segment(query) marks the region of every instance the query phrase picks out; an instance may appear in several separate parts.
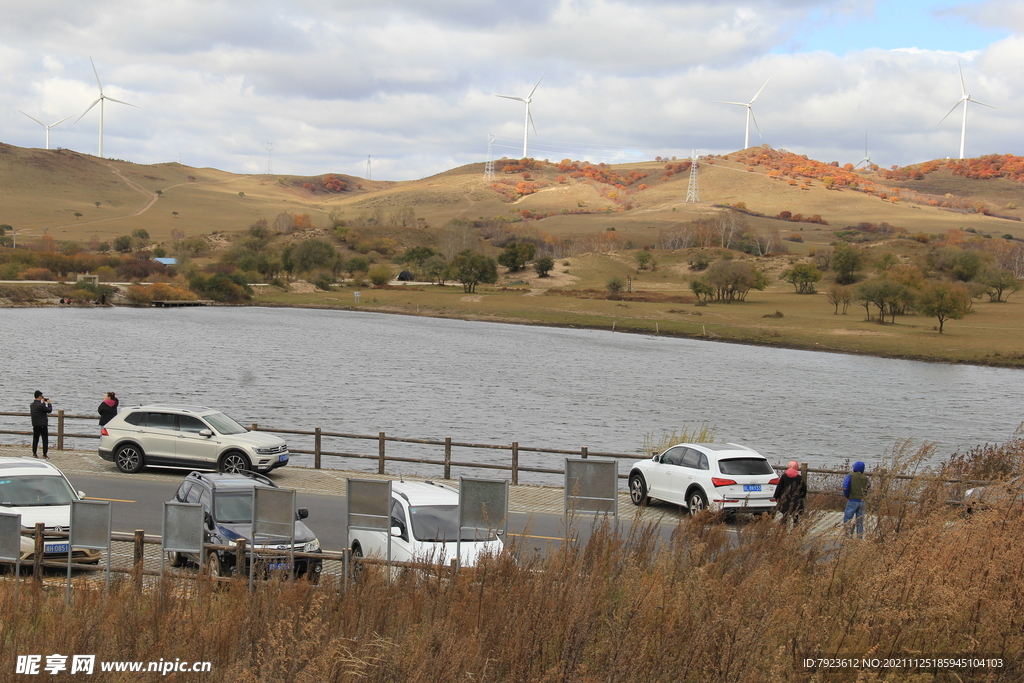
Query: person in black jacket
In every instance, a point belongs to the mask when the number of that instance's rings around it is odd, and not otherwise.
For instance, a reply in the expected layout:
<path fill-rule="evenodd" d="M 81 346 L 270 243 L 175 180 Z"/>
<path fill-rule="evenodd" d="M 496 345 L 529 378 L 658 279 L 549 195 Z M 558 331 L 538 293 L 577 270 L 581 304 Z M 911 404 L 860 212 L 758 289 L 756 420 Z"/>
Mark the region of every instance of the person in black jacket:
<path fill-rule="evenodd" d="M 108 423 L 111 419 L 117 415 L 119 402 L 114 392 L 107 392 L 104 401 L 98 406 L 99 424 L 101 427 Z"/>
<path fill-rule="evenodd" d="M 807 492 L 806 483 L 800 473 L 798 462 L 790 461 L 787 468 L 779 480 L 774 496 L 777 502 L 777 508 L 782 515 L 784 521 L 791 519 L 796 523 L 803 511 Z"/>
<path fill-rule="evenodd" d="M 42 439 L 42 450 L 44 459 L 48 459 L 48 419 L 47 415 L 52 412 L 52 405 L 50 400 L 44 397 L 41 391 L 36 390 L 34 394 L 35 399 L 30 406 L 31 423 L 33 428 L 33 436 L 32 449 L 34 457 L 38 458 L 38 444 Z"/>

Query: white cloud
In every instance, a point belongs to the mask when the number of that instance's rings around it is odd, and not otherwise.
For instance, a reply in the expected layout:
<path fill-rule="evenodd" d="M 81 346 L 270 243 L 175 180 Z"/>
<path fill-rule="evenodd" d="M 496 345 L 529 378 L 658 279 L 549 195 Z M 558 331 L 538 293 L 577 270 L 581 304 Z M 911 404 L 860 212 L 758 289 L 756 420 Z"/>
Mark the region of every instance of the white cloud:
<path fill-rule="evenodd" d="M 521 152 L 523 107 L 494 94 L 526 95 L 545 71 L 532 108 L 538 134 L 530 144 L 539 157 L 612 158 L 622 150 L 653 155 L 732 151 L 743 143 L 743 109 L 713 103 L 720 99 L 747 101 L 770 75 L 773 79 L 754 106 L 763 141 L 823 160 L 856 161 L 862 156 L 865 131 L 876 161 L 904 164 L 956 153 L 960 127 L 938 121 L 960 96 L 956 60 L 961 57 L 971 95 L 999 109 L 972 112 L 967 153 L 1022 152 L 1016 121 L 1021 107 L 1024 49 L 1017 34 L 975 51 L 861 50 L 840 56 L 824 51 L 771 54 L 811 25 L 840 23 L 873 11 L 867 0 L 727 1 L 723 2 L 594 0 L 527 1 L 471 0 L 351 2 L 197 0 L 16 3 L 0 0 L 6 21 L 0 23 L 0 79 L 7 106 L 0 109 L 2 141 L 23 146 L 42 146 L 44 131 L 16 110 L 54 119 L 82 112 L 97 95 L 89 57 L 94 57 L 106 94 L 141 106 L 142 110 L 108 104 L 104 147 L 108 155 L 146 163 L 174 160 L 246 173 L 266 170 L 266 141 L 274 141 L 274 172 L 304 174 L 339 172 L 362 175 L 368 153 L 374 156 L 374 178 L 415 178 L 485 158 L 488 132 L 498 135 L 497 156 Z M 92 111 L 75 126 L 71 120 L 52 130 L 52 144 L 95 153 L 98 115 Z M 1013 24 L 1018 4 L 995 1 L 955 8 L 969 21 L 982 24 L 1002 14 Z"/>

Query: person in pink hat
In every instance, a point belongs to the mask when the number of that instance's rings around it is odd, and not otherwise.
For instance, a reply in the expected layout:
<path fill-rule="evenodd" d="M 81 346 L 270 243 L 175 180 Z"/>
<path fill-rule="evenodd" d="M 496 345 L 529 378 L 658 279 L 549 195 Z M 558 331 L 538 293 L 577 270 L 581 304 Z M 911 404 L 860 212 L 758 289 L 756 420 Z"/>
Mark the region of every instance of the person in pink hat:
<path fill-rule="evenodd" d="M 798 462 L 790 461 L 785 471 L 781 476 L 775 492 L 774 497 L 777 502 L 777 509 L 782 515 L 784 521 L 792 520 L 795 525 L 804 509 L 807 490 L 806 483 L 801 475 Z"/>

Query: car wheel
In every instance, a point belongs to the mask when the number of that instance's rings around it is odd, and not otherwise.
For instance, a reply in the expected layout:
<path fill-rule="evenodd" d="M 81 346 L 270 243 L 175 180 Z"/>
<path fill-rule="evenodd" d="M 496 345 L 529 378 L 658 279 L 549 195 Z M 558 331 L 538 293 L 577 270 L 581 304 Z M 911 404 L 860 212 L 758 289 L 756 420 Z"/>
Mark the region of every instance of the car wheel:
<path fill-rule="evenodd" d="M 115 463 L 119 470 L 126 473 L 138 473 L 144 466 L 144 454 L 140 447 L 133 444 L 127 444 L 119 447 L 115 453 Z"/>
<path fill-rule="evenodd" d="M 219 471 L 226 473 L 236 473 L 245 472 L 250 469 L 250 464 L 248 459 L 243 453 L 236 451 L 231 451 L 223 456 L 220 462 Z"/>
<path fill-rule="evenodd" d="M 183 567 L 186 563 L 186 557 L 175 551 L 167 551 L 167 562 L 171 567 L 178 568 Z"/>
<path fill-rule="evenodd" d="M 647 489 L 645 481 L 642 475 L 638 473 L 633 473 L 629 479 L 629 490 L 630 498 L 633 504 L 638 506 L 650 502 L 647 493 Z"/>
<path fill-rule="evenodd" d="M 707 507 L 707 500 L 705 495 L 702 490 L 698 488 L 691 491 L 687 499 L 687 504 L 688 510 L 691 515 L 694 515 L 706 509 Z"/>
<path fill-rule="evenodd" d="M 209 552 L 206 561 L 206 565 L 207 573 L 210 578 L 219 578 L 223 573 L 220 558 L 217 552 Z"/>

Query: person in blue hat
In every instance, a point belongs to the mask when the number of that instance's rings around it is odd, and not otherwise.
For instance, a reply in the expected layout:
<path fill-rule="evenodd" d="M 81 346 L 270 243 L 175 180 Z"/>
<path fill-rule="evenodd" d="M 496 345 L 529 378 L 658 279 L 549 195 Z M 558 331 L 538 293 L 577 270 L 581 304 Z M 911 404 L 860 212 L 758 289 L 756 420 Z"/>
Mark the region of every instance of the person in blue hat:
<path fill-rule="evenodd" d="M 849 523 L 851 519 L 855 518 L 856 531 L 858 538 L 863 538 L 864 501 L 870 486 L 869 478 L 865 473 L 865 462 L 858 461 L 853 464 L 853 471 L 844 478 L 843 487 L 843 492 L 848 502 L 845 508 L 843 522 L 848 534 L 852 535 L 853 529 Z"/>

